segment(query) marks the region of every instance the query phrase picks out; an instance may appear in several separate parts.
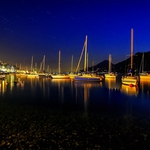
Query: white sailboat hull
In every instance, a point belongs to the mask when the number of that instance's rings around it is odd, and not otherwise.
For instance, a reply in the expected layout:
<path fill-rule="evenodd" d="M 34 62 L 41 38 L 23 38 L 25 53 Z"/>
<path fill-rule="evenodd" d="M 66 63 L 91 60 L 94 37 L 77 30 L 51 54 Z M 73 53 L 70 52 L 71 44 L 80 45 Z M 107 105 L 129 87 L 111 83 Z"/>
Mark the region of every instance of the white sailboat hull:
<path fill-rule="evenodd" d="M 60 74 L 58 75 L 51 75 L 51 78 L 54 79 L 69 79 L 71 78 L 67 75 L 65 75 L 61 74 L 63 75 Z"/>
<path fill-rule="evenodd" d="M 101 77 L 97 77 L 87 76 L 75 76 L 74 79 L 74 81 L 102 81 Z"/>
<path fill-rule="evenodd" d="M 30 78 L 38 78 L 40 77 L 36 74 L 28 74 L 27 77 Z"/>
<path fill-rule="evenodd" d="M 126 77 L 122 77 L 121 82 L 122 80 L 122 84 L 129 85 L 134 85 L 134 86 L 138 84 L 138 78 L 137 77 L 127 76 Z"/>
<path fill-rule="evenodd" d="M 116 78 L 116 75 L 114 74 L 109 73 L 111 74 L 104 74 L 105 78 Z"/>

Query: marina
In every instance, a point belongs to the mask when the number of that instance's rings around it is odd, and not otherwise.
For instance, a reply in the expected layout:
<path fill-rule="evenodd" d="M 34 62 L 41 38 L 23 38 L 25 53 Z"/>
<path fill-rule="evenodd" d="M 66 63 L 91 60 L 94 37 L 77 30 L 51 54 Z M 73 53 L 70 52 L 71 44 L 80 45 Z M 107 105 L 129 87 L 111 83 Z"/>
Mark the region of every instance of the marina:
<path fill-rule="evenodd" d="M 40 0 L 36 1 L 30 0 L 12 1 L 2 0 L 0 3 L 0 74 L 0 150 L 5 150 L 9 149 L 13 150 L 150 150 L 150 63 L 149 20 L 150 10 L 148 1 L 135 1 L 89 0 L 50 0 L 44 1 Z"/>

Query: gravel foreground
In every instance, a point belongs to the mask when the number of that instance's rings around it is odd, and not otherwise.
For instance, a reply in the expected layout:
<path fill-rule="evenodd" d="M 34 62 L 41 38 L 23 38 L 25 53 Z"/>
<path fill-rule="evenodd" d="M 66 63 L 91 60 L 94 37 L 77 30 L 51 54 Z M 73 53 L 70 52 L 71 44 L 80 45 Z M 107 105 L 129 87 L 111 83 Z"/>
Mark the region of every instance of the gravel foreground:
<path fill-rule="evenodd" d="M 53 149 L 78 149 L 113 150 L 149 150 L 150 148 L 149 144 L 150 140 L 150 120 L 135 118 L 134 119 L 130 116 L 123 116 L 117 117 L 113 115 L 94 112 L 85 112 L 81 111 L 60 109 L 56 108 L 52 108 L 40 106 L 18 105 L 0 102 L 0 149 L 14 149 L 18 150 L 35 149 L 35 150 L 40 149 L 46 150 Z"/>

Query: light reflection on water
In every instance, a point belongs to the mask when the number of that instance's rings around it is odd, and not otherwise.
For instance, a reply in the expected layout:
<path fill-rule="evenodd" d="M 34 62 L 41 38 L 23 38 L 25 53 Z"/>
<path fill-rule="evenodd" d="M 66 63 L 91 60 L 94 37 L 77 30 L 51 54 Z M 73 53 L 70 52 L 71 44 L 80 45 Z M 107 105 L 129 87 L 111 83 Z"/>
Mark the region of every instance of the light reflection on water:
<path fill-rule="evenodd" d="M 72 95 L 75 92 L 77 97 L 78 93 L 76 92 L 78 88 L 84 88 L 83 96 L 85 93 L 89 93 L 89 90 L 93 88 L 100 88 L 104 87 L 108 89 L 109 90 L 119 90 L 120 92 L 125 94 L 129 96 L 133 95 L 137 96 L 139 93 L 139 91 L 142 96 L 143 94 L 149 96 L 150 92 L 150 80 L 141 80 L 139 86 L 133 87 L 131 87 L 127 85 L 122 85 L 120 80 L 112 79 L 105 79 L 104 82 L 87 82 L 89 83 L 83 82 L 74 82 L 71 80 L 65 79 L 57 79 L 39 78 L 17 78 L 18 83 L 15 83 L 16 79 L 16 77 L 12 75 L 8 75 L 6 79 L 4 80 L 0 80 L 0 93 L 2 93 L 4 94 L 6 90 L 8 90 L 12 91 L 14 87 L 18 86 L 18 90 L 20 87 L 23 91 L 25 87 L 26 84 L 26 88 L 29 87 L 33 95 L 37 87 L 40 88 L 41 91 L 44 96 L 48 94 L 50 97 L 49 93 L 51 93 L 49 89 L 56 88 L 58 93 L 55 95 L 59 95 L 59 97 L 63 98 L 64 96 L 64 88 L 67 87 L 69 88 L 69 93 L 68 93 L 69 95 L 71 91 Z M 75 91 L 74 90 L 75 87 Z"/>
<path fill-rule="evenodd" d="M 148 95 L 146 96 L 150 97 L 150 80 L 141 80 L 140 82 L 141 94 L 144 95 Z"/>
<path fill-rule="evenodd" d="M 133 96 L 131 95 L 137 96 L 139 91 L 138 92 L 139 89 L 138 88 L 140 87 L 136 86 L 131 87 L 127 85 L 122 85 L 121 88 L 121 92 L 127 94 L 129 96 Z"/>
<path fill-rule="evenodd" d="M 131 87 L 124 85 L 122 85 L 120 79 L 106 79 L 102 82 L 87 82 L 89 83 L 81 82 L 74 82 L 71 80 L 66 79 L 66 80 L 59 79 L 37 78 L 27 78 L 25 77 L 17 78 L 18 82 L 15 84 L 16 76 L 9 75 L 5 80 L 0 80 L 0 99 L 2 96 L 4 100 L 9 100 L 9 99 L 20 102 L 20 101 L 25 103 L 28 102 L 32 102 L 36 103 L 39 102 L 40 104 L 44 103 L 48 104 L 48 103 L 52 104 L 54 103 L 58 105 L 64 105 L 70 107 L 74 106 L 78 106 L 82 108 L 86 112 L 90 111 L 90 107 L 96 108 L 100 110 L 113 111 L 117 112 L 122 111 L 125 113 L 134 111 L 140 113 L 140 109 L 145 112 L 149 113 L 150 109 L 149 95 L 150 87 L 150 81 L 141 81 L 139 87 Z"/>
<path fill-rule="evenodd" d="M 87 113 L 88 109 L 88 104 L 90 100 L 90 95 L 91 97 L 90 92 L 91 94 L 91 89 L 96 88 L 102 87 L 102 82 L 93 82 L 95 83 L 87 82 L 88 83 L 84 82 L 75 82 L 74 85 L 76 93 L 75 96 L 76 102 L 80 100 L 81 99 L 83 99 L 84 105 L 84 109 Z"/>

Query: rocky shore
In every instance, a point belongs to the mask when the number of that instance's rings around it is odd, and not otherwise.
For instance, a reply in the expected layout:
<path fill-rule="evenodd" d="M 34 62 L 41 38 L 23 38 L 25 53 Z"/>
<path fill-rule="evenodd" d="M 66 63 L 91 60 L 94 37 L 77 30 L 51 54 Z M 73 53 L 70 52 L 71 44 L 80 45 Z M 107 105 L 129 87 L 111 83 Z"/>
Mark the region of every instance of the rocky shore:
<path fill-rule="evenodd" d="M 118 149 L 123 150 L 130 150 L 128 149 L 137 150 L 149 150 L 150 148 L 149 144 L 150 138 L 150 120 L 143 119 L 139 118 L 132 118 L 132 116 L 116 116 L 107 113 L 89 112 L 66 109 L 52 108 L 41 106 L 34 106 L 14 104 L 8 103 L 0 102 L 0 149 L 7 149 L 7 148 L 19 150 L 22 149 L 44 149 L 42 150 L 51 149 L 85 149 L 114 150 Z"/>

